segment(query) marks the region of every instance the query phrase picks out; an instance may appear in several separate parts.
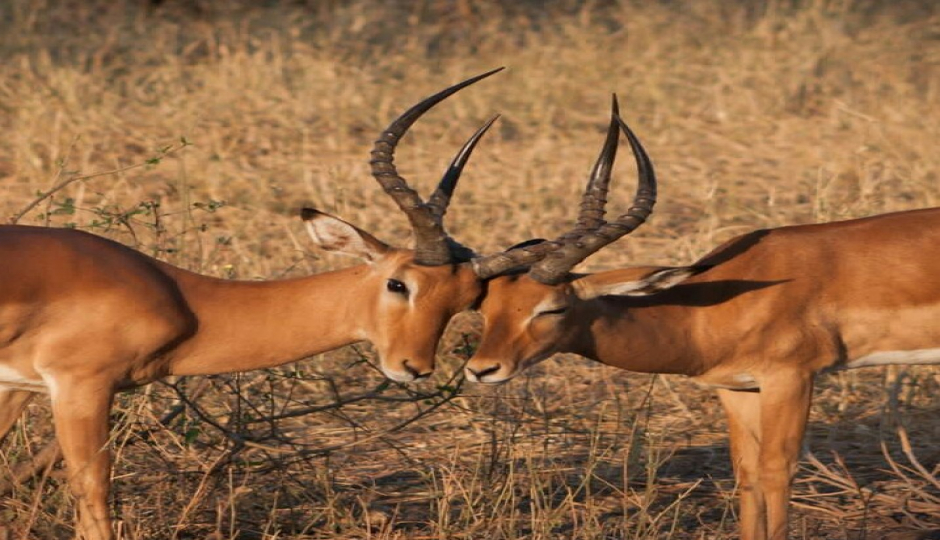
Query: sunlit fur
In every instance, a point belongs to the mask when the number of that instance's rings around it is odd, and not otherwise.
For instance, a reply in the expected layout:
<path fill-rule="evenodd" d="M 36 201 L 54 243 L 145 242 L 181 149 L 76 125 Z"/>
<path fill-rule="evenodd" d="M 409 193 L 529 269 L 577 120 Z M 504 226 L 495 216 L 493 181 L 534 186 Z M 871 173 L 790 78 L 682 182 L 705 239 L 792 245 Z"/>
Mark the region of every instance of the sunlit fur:
<path fill-rule="evenodd" d="M 432 373 L 436 346 L 451 316 L 473 304 L 481 285 L 468 265 L 421 266 L 414 262 L 411 250 L 392 248 L 335 217 L 316 214 L 331 233 L 312 237 L 324 248 L 366 258 L 366 263 L 302 278 L 274 281 L 233 281 L 204 276 L 163 263 L 110 240 L 76 230 L 13 226 L 0 227 L 0 326 L 0 438 L 7 433 L 34 393 L 46 392 L 51 397 L 56 433 L 70 473 L 69 481 L 77 503 L 80 534 L 88 540 L 113 539 L 107 504 L 110 476 L 108 447 L 110 406 L 116 391 L 146 384 L 167 375 L 193 375 L 238 372 L 281 365 L 362 340 L 374 342 L 385 374 L 405 383 Z M 413 293 L 408 299 L 387 289 L 388 278 L 406 282 Z"/>
<path fill-rule="evenodd" d="M 364 266 L 360 301 L 375 308 L 361 313 L 358 320 L 363 330 L 363 338 L 371 342 L 377 350 L 383 372 L 391 379 L 402 382 L 414 381 L 413 371 L 425 377 L 434 370 L 437 344 L 449 320 L 457 313 L 469 307 L 479 295 L 481 285 L 468 265 L 424 266 L 413 264 L 411 250 L 395 250 L 376 263 Z M 407 298 L 388 291 L 385 285 L 388 279 L 395 279 L 406 284 L 410 293 Z"/>
<path fill-rule="evenodd" d="M 555 287 L 537 283 L 528 276 L 506 276 L 490 280 L 480 310 L 486 322 L 480 347 L 467 366 L 470 379 L 499 383 L 556 352 L 574 353 L 630 371 L 683 374 L 716 389 L 728 415 L 733 459 L 741 497 L 741 538 L 745 540 L 784 540 L 787 536 L 789 496 L 810 407 L 814 376 L 820 372 L 873 365 L 940 363 L 940 274 L 936 255 L 940 242 L 940 209 L 925 209 L 842 222 L 755 231 L 726 243 L 688 269 L 687 279 L 669 269 L 633 268 L 570 278 Z M 564 315 L 537 316 L 538 306 L 568 305 Z M 664 276 L 658 285 L 648 283 L 651 276 Z M 627 294 L 603 296 L 604 291 L 625 291 Z M 666 289 L 649 295 L 662 284 Z"/>

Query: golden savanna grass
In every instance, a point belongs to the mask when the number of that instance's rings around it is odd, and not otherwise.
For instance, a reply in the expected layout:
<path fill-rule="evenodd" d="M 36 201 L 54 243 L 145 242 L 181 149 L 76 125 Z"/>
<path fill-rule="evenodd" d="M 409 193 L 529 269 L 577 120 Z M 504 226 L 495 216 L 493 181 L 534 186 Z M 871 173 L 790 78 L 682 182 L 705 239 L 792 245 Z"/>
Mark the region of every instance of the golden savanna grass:
<path fill-rule="evenodd" d="M 351 263 L 310 249 L 295 212 L 305 203 L 337 214 L 391 242 L 408 243 L 408 224 L 368 174 L 368 149 L 387 122 L 417 100 L 451 83 L 502 64 L 510 69 L 463 92 L 428 114 L 403 141 L 397 162 L 416 187 L 427 194 L 456 147 L 493 112 L 504 116 L 476 152 L 448 218 L 450 232 L 485 253 L 530 237 L 557 235 L 571 223 L 582 183 L 603 139 L 612 91 L 654 159 L 662 187 L 652 222 L 583 264 L 584 269 L 691 262 L 719 242 L 750 229 L 845 218 L 940 204 L 940 17 L 931 2 L 815 1 L 550 2 L 380 1 L 265 2 L 13 0 L 0 5 L 0 214 L 10 219 L 35 202 L 19 222 L 84 228 L 203 274 L 246 279 L 270 279 L 321 271 Z M 734 539 L 734 495 L 723 419 L 714 395 L 681 378 L 628 374 L 571 357 L 550 360 L 500 389 L 473 387 L 455 378 L 475 339 L 479 321 L 469 313 L 455 320 L 441 348 L 441 366 L 433 380 L 411 390 L 384 383 L 365 344 L 275 370 L 159 384 L 122 396 L 114 412 L 114 513 L 126 538 L 415 538 L 574 539 L 621 538 Z M 820 378 L 805 459 L 796 486 L 796 538 L 882 538 L 887 531 L 939 527 L 940 373 L 933 368 L 862 371 Z M 0 514 L 14 538 L 60 539 L 71 533 L 71 505 L 60 468 L 12 484 Z M 51 434 L 46 402 L 34 404 L 0 453 L 3 477 L 33 460 Z M 632 196 L 634 169 L 623 156 L 616 170 L 610 208 L 624 208 Z"/>

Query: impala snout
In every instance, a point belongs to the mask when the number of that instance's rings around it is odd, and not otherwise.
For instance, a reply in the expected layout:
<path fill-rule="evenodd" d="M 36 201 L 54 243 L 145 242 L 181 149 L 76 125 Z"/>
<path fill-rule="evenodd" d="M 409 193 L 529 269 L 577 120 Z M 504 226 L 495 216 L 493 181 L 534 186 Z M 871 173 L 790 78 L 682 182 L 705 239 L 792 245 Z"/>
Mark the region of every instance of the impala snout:
<path fill-rule="evenodd" d="M 433 372 L 433 366 L 429 369 L 422 370 L 411 365 L 407 359 L 402 362 L 402 365 L 406 372 L 410 374 L 414 378 L 411 380 L 416 380 L 429 377 Z"/>
<path fill-rule="evenodd" d="M 404 383 L 410 383 L 429 378 L 433 374 L 434 368 L 433 358 L 429 360 L 419 361 L 411 358 L 407 358 L 396 362 L 382 362 L 381 368 L 384 375 L 394 381 Z"/>
<path fill-rule="evenodd" d="M 475 368 L 468 365 L 466 368 L 467 378 L 473 382 L 488 382 L 486 378 L 497 373 L 498 373 L 502 367 L 500 363 L 494 363 L 494 364 L 487 366 Z"/>
<path fill-rule="evenodd" d="M 468 380 L 475 383 L 494 384 L 505 382 L 516 376 L 521 370 L 528 351 L 526 345 L 526 333 L 517 330 L 516 326 L 502 320 L 486 320 L 480 344 L 475 354 L 470 359 L 465 367 L 465 372 Z"/>

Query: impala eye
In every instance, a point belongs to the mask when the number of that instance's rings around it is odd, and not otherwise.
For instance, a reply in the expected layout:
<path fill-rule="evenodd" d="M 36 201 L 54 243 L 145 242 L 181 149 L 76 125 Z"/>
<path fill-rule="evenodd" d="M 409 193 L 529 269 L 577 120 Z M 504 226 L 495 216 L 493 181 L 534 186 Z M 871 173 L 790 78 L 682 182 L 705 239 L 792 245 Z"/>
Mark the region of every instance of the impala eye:
<path fill-rule="evenodd" d="M 389 279 L 387 282 L 387 290 L 394 293 L 402 294 L 407 296 L 408 292 L 407 286 L 402 282 L 398 280 L 394 279 Z"/>
<path fill-rule="evenodd" d="M 544 311 L 538 313 L 537 316 L 550 315 L 557 315 L 564 314 L 568 309 L 567 305 L 553 309 Z"/>

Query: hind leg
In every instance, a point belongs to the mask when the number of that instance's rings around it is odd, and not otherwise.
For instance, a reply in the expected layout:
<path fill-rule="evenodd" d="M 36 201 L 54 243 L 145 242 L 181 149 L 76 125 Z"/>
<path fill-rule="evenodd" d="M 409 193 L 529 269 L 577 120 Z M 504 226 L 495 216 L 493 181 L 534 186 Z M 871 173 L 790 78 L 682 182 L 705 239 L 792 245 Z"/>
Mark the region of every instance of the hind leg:
<path fill-rule="evenodd" d="M 18 419 L 28 403 L 35 393 L 28 391 L 20 390 L 2 389 L 0 392 L 0 442 L 2 442 L 15 423 Z"/>
<path fill-rule="evenodd" d="M 12 428 L 22 413 L 29 401 L 35 394 L 32 392 L 21 390 L 2 389 L 0 392 L 0 444 Z M 4 495 L 10 491 L 16 480 L 0 478 L 0 495 Z M 10 532 L 4 525 L 4 523 L 0 523 L 0 537 L 5 534 L 9 536 Z"/>

